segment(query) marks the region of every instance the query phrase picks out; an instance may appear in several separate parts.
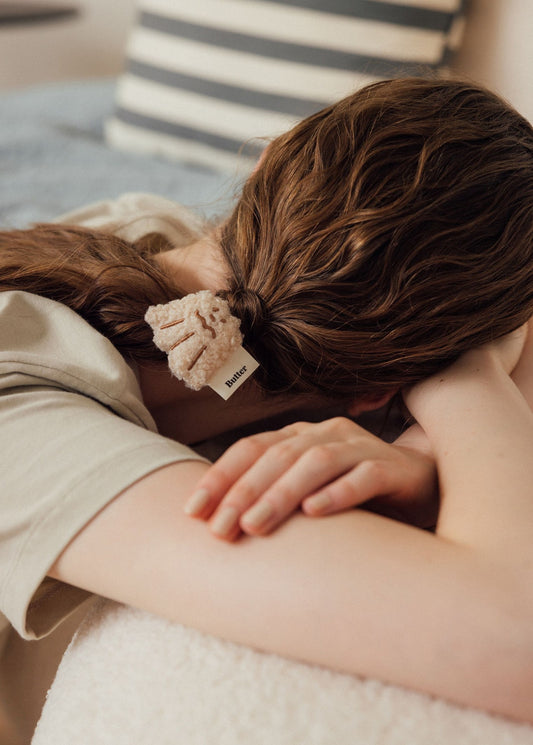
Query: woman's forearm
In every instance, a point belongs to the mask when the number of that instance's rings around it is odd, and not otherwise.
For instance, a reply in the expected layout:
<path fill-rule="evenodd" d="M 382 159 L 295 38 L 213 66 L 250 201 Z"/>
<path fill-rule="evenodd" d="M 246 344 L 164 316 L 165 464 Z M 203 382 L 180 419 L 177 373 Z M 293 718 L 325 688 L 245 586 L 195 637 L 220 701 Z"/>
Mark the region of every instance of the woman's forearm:
<path fill-rule="evenodd" d="M 268 538 L 245 538 L 233 545 L 213 539 L 203 523 L 192 521 L 182 513 L 183 496 L 202 472 L 203 465 L 191 463 L 166 467 L 135 484 L 98 515 L 65 550 L 50 572 L 57 578 L 228 639 L 268 651 L 341 670 L 379 678 L 466 704 L 533 721 L 533 704 L 527 690 L 533 668 L 530 635 L 531 623 L 518 608 L 513 571 L 450 541 L 359 510 L 318 520 L 297 516 Z"/>
<path fill-rule="evenodd" d="M 479 366 L 474 358 L 454 366 L 417 387 L 407 398 L 413 412 L 423 426 L 438 462 L 441 497 L 441 508 L 437 530 L 438 534 L 456 542 L 497 554 L 499 560 L 527 560 L 532 547 L 533 502 L 533 415 L 525 399 L 501 366 L 489 360 L 478 358 Z"/>
<path fill-rule="evenodd" d="M 81 531 L 50 570 L 53 577 L 228 639 L 271 652 L 357 674 L 371 676 L 503 714 L 533 722 L 533 593 L 530 583 L 532 558 L 533 417 L 522 395 L 501 368 L 475 355 L 411 390 L 406 401 L 428 435 L 440 472 L 443 505 L 436 535 L 359 510 L 316 520 L 297 515 L 269 537 L 244 538 L 234 544 L 215 540 L 202 522 L 192 521 L 182 513 L 183 503 L 205 471 L 203 463 L 180 463 L 160 469 L 126 490 Z"/>

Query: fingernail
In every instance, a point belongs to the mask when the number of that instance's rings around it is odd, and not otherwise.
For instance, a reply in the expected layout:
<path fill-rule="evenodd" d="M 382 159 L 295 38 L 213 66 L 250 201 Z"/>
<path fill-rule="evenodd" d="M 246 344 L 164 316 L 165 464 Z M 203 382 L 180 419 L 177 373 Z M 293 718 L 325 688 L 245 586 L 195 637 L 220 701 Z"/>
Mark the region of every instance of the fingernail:
<path fill-rule="evenodd" d="M 247 511 L 243 516 L 242 520 L 245 525 L 257 529 L 263 527 L 269 520 L 272 516 L 274 512 L 272 505 L 268 502 L 259 502 Z"/>
<path fill-rule="evenodd" d="M 208 503 L 210 498 L 210 495 L 206 488 L 201 488 L 194 492 L 184 505 L 184 512 L 190 516 L 197 516 L 204 510 Z"/>
<path fill-rule="evenodd" d="M 227 537 L 236 526 L 239 514 L 238 510 L 235 507 L 227 506 L 221 509 L 215 516 L 211 524 L 211 531 L 221 537 Z"/>
<path fill-rule="evenodd" d="M 332 503 L 331 499 L 326 493 L 322 493 L 315 496 L 309 498 L 305 500 L 305 508 L 310 511 L 314 513 L 322 513 L 330 507 Z"/>

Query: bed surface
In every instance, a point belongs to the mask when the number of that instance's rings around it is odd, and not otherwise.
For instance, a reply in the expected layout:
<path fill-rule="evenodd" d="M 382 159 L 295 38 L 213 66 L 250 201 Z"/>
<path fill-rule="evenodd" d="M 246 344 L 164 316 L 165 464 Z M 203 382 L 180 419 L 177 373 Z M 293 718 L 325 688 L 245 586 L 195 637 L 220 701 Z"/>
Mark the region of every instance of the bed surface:
<path fill-rule="evenodd" d="M 52 220 L 57 216 L 78 206 L 134 191 L 157 193 L 198 209 L 208 217 L 225 212 L 238 184 L 234 175 L 196 166 L 112 150 L 103 141 L 103 125 L 113 109 L 115 81 L 103 80 L 63 83 L 3 93 L 0 98 L 0 228 L 25 227 L 31 222 Z"/>

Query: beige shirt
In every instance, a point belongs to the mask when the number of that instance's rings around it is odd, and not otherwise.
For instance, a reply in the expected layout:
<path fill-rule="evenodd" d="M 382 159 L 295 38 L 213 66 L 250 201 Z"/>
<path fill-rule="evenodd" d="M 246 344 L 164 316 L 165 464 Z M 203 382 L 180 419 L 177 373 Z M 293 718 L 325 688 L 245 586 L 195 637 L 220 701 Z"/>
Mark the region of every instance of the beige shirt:
<path fill-rule="evenodd" d="M 144 405 L 135 374 L 112 344 L 66 306 L 25 292 L 3 292 L 0 297 L 0 608 L 0 659 L 0 743 L 12 745 L 28 745 L 58 663 L 84 612 L 84 602 L 89 593 L 45 577 L 47 570 L 75 534 L 105 505 L 139 478 L 168 463 L 200 457 L 187 447 L 158 435 L 152 418 Z M 173 245 L 184 245 L 195 239 L 202 226 L 198 218 L 178 204 L 151 195 L 130 194 L 113 201 L 102 202 L 65 215 L 57 221 L 108 230 L 132 242 L 152 231 L 162 233 Z"/>
<path fill-rule="evenodd" d="M 0 293 L 0 462 L 1 466 L 0 515 L 0 609 L 5 617 L 0 619 L 3 628 L 7 618 L 20 635 L 31 640 L 47 634 L 89 596 L 86 592 L 46 577 L 47 570 L 71 539 L 104 506 L 135 481 L 162 466 L 185 459 L 199 459 L 198 455 L 187 447 L 158 435 L 152 417 L 145 407 L 134 372 L 111 343 L 68 307 L 46 298 L 18 291 Z M 107 202 L 64 216 L 62 221 L 105 228 L 131 240 L 153 231 L 163 232 L 174 244 L 189 242 L 200 226 L 186 210 L 164 199 L 142 195 L 128 195 L 112 203 Z"/>

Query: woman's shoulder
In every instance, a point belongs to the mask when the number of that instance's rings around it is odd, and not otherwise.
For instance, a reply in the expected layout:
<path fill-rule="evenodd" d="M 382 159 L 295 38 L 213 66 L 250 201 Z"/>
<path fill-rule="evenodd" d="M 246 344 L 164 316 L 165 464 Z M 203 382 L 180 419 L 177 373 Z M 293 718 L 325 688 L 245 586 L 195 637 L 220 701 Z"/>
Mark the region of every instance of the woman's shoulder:
<path fill-rule="evenodd" d="M 155 424 L 144 404 L 138 382 L 133 369 L 108 339 L 97 331 L 79 315 L 64 304 L 36 294 L 16 290 L 0 292 L 0 389 L 5 390 L 14 386 L 47 385 L 86 395 L 105 405 L 122 417 L 151 430 L 155 430 Z"/>

